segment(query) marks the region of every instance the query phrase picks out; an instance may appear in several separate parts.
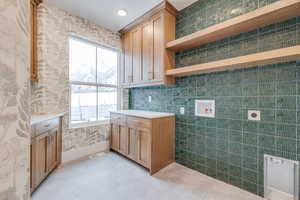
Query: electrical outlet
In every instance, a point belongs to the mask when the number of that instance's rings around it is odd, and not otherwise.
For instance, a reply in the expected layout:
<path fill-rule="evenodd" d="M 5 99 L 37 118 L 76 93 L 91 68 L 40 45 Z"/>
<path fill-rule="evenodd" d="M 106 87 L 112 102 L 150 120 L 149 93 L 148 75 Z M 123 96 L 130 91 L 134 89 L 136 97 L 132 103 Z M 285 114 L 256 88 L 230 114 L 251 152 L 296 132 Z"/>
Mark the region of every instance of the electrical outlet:
<path fill-rule="evenodd" d="M 184 107 L 180 107 L 180 114 L 183 115 L 185 114 L 185 108 Z"/>
<path fill-rule="evenodd" d="M 260 121 L 261 119 L 261 115 L 260 111 L 254 110 L 248 110 L 248 120 L 255 121 Z"/>
<path fill-rule="evenodd" d="M 152 96 L 148 96 L 148 102 L 151 103 L 152 101 Z"/>

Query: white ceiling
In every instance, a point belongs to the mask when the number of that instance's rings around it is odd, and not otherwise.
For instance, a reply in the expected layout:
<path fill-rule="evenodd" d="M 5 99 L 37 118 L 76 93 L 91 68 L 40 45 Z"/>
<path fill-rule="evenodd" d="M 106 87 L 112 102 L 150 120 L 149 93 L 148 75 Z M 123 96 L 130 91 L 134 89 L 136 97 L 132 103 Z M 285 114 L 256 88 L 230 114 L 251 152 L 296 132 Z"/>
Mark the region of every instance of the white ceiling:
<path fill-rule="evenodd" d="M 135 19 L 141 16 L 148 11 L 164 0 L 44 0 L 44 2 L 54 5 L 71 13 L 71 14 L 79 16 L 87 19 L 97 24 L 105 27 L 113 31 L 117 31 L 121 29 L 131 22 Z M 179 10 L 180 10 L 197 1 L 198 0 L 168 0 Z M 116 14 L 119 9 L 123 9 L 127 11 L 128 15 L 125 17 L 121 17 Z"/>

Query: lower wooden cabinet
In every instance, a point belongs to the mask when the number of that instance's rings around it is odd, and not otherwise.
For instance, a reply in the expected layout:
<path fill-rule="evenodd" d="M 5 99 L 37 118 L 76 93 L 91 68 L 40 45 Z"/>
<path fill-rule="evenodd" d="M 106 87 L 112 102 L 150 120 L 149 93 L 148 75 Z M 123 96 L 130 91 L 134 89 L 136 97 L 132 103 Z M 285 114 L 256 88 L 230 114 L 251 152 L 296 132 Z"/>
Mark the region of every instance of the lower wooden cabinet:
<path fill-rule="evenodd" d="M 112 128 L 111 135 L 111 148 L 114 149 L 118 149 L 119 151 L 120 145 L 120 136 L 119 125 L 117 124 L 112 124 L 111 130 Z"/>
<path fill-rule="evenodd" d="M 158 118 L 154 118 L 148 119 L 111 113 L 111 149 L 127 157 L 148 169 L 152 175 L 153 174 L 174 161 L 174 153 L 175 131 L 175 118 L 174 116 Z"/>
<path fill-rule="evenodd" d="M 138 140 L 137 131 L 134 129 L 132 129 L 128 128 L 129 132 L 128 133 L 128 157 L 132 159 L 133 160 L 137 160 L 138 150 L 138 145 L 137 147 Z M 117 149 L 114 150 L 118 151 Z"/>
<path fill-rule="evenodd" d="M 47 162 L 46 158 L 47 152 L 47 136 L 45 135 L 43 135 L 39 137 L 34 139 L 32 142 L 31 147 L 31 190 L 34 190 L 44 179 L 47 175 L 47 168 L 46 164 Z"/>
<path fill-rule="evenodd" d="M 150 164 L 151 156 L 150 152 L 151 148 L 151 135 L 150 131 L 136 130 L 137 132 L 137 157 L 136 159 L 138 163 L 146 167 L 151 167 Z"/>
<path fill-rule="evenodd" d="M 53 130 L 51 130 L 47 138 L 47 152 L 46 156 L 47 160 L 47 172 L 50 172 L 58 165 L 59 161 L 59 152 L 58 148 L 59 144 L 59 130 L 57 129 Z"/>
<path fill-rule="evenodd" d="M 48 120 L 37 124 L 32 126 L 32 130 L 31 149 L 31 168 L 30 166 L 31 178 L 31 191 L 34 191 L 42 182 L 61 162 L 61 136 L 60 119 L 58 118 L 56 119 Z"/>
<path fill-rule="evenodd" d="M 128 155 L 128 133 L 129 131 L 127 127 L 123 125 L 120 125 L 119 128 L 119 135 L 120 133 L 119 138 L 120 138 L 119 140 L 120 142 L 119 147 L 119 151 L 123 154 Z"/>

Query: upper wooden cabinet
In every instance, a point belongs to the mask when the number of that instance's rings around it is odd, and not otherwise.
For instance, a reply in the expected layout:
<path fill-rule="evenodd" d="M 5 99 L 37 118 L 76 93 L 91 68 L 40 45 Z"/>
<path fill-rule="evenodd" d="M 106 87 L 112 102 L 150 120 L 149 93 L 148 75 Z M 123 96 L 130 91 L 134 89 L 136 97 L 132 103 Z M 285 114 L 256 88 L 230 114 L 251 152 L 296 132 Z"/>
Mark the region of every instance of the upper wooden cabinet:
<path fill-rule="evenodd" d="M 159 85 L 166 84 L 170 85 L 174 84 L 174 78 L 165 76 L 166 70 L 172 69 L 174 65 L 174 53 L 166 49 L 165 48 L 166 43 L 175 39 L 175 27 L 177 10 L 166 1 L 157 6 L 140 18 L 120 31 L 122 35 L 123 50 L 121 75 L 122 79 L 122 87 L 129 88 L 143 86 Z"/>
<path fill-rule="evenodd" d="M 31 23 L 31 81 L 33 82 L 37 82 L 38 80 L 38 76 L 37 57 L 37 8 L 40 3 L 42 3 L 42 0 L 30 0 L 30 7 L 31 17 L 30 15 Z"/>

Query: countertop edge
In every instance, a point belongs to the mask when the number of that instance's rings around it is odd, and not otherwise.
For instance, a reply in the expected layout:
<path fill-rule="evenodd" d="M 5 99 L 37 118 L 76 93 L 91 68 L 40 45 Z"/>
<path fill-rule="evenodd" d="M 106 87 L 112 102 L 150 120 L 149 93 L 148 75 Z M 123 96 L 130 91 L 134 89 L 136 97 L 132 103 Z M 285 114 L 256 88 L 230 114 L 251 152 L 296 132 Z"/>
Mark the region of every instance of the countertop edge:
<path fill-rule="evenodd" d="M 41 122 L 49 120 L 54 118 L 61 117 L 67 113 L 63 112 L 62 113 L 50 114 L 33 115 L 31 117 L 30 124 L 33 125 L 34 125 Z"/>
<path fill-rule="evenodd" d="M 176 115 L 173 113 L 154 112 L 152 111 L 135 110 L 128 110 L 129 112 L 126 112 L 126 110 L 121 110 L 117 111 L 110 111 L 110 113 L 121 114 L 131 116 L 144 118 L 149 119 L 163 118 L 168 117 L 172 117 Z M 141 112 L 145 112 L 146 114 L 148 112 L 153 114 L 153 116 L 149 116 L 149 114 L 147 117 L 147 114 L 146 115 L 134 113 L 134 111 Z M 156 117 L 155 114 L 155 113 L 157 113 Z M 129 113 L 130 111 L 132 113 Z"/>

